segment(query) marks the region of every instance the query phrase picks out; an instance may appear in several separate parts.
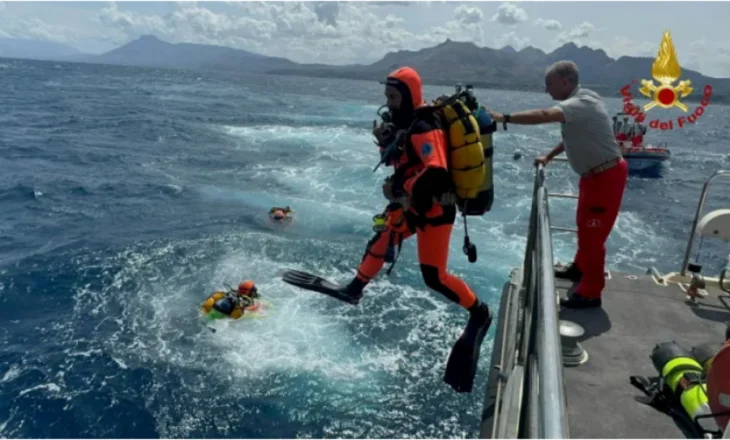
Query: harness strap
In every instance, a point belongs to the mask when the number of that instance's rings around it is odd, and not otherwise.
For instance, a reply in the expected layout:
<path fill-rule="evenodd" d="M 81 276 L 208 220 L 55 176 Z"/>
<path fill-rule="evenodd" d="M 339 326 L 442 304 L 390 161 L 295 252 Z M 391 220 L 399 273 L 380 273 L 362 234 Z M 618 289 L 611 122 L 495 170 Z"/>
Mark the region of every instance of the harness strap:
<path fill-rule="evenodd" d="M 394 267 L 397 262 L 401 252 L 402 246 L 403 241 L 399 233 L 391 232 L 390 237 L 390 243 L 392 243 L 394 239 L 398 239 L 397 251 L 392 263 L 388 270 L 386 271 L 386 275 L 390 275 Z"/>

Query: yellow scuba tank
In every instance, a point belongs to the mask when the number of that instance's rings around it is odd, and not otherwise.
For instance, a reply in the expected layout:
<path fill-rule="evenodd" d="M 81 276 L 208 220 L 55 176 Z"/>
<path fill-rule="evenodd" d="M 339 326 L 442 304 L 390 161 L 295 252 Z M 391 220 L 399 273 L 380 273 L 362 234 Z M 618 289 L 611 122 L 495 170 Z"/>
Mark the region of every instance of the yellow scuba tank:
<path fill-rule="evenodd" d="M 456 94 L 443 100 L 439 105 L 448 141 L 449 166 L 460 212 L 464 215 L 480 216 L 491 209 L 493 201 L 493 134 L 496 130 L 496 122 L 492 120 L 486 110 L 477 102 L 471 85 L 466 85 L 463 91 L 461 84 L 456 84 Z"/>
<path fill-rule="evenodd" d="M 673 341 L 659 344 L 652 351 L 651 360 L 663 380 L 665 390 L 683 409 L 688 416 L 702 429 L 709 432 L 714 432 L 718 430 L 717 424 L 712 417 L 704 417 L 697 420 L 697 416 L 709 416 L 712 412 L 710 408 L 706 385 L 703 380 L 703 367 L 692 355 L 690 351 L 685 349 Z"/>
<path fill-rule="evenodd" d="M 220 291 L 216 291 L 207 298 L 201 305 L 200 309 L 204 314 L 208 314 L 213 308 L 215 302 L 219 300 L 225 296 L 225 293 Z"/>
<path fill-rule="evenodd" d="M 457 205 L 464 219 L 465 231 L 464 243 L 462 247 L 470 262 L 474 263 L 477 259 L 476 246 L 469 241 L 466 217 L 473 215 L 480 216 L 491 209 L 494 197 L 493 184 L 493 147 L 492 136 L 496 129 L 496 122 L 492 121 L 485 109 L 479 104 L 474 95 L 472 85 L 467 85 L 462 91 L 462 85 L 457 83 L 455 94 L 450 97 L 439 98 L 435 105 L 447 138 L 448 148 L 447 154 L 452 181 L 457 200 Z"/>
<path fill-rule="evenodd" d="M 493 183 L 493 134 L 496 130 L 497 126 L 483 107 L 479 106 L 477 110 L 473 112 L 478 124 L 480 132 L 480 138 L 484 153 L 484 176 L 483 181 L 478 190 L 476 197 L 472 200 L 467 200 L 465 205 L 462 208 L 466 215 L 481 215 L 491 210 L 494 196 Z"/>
<path fill-rule="evenodd" d="M 449 166 L 456 195 L 461 200 L 476 198 L 484 180 L 485 169 L 484 164 L 484 149 L 481 143 L 481 137 L 478 124 L 470 109 L 461 100 L 457 99 L 442 106 L 441 113 L 446 125 L 444 128 L 447 134 L 448 144 Z"/>

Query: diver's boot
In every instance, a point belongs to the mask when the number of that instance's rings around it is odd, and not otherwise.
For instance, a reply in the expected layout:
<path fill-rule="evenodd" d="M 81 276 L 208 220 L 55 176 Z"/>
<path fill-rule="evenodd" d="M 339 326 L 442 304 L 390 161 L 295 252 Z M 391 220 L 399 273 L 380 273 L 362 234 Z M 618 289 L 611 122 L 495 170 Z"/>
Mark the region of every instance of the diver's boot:
<path fill-rule="evenodd" d="M 345 286 L 342 287 L 337 291 L 350 299 L 347 301 L 351 303 L 356 306 L 363 297 L 363 290 L 367 283 L 360 280 L 359 278 L 355 277 L 352 281 Z"/>
<path fill-rule="evenodd" d="M 477 368 L 482 342 L 492 322 L 492 313 L 486 303 L 478 301 L 469 310 L 470 316 L 464 331 L 453 347 L 448 360 L 443 380 L 458 392 L 471 392 Z"/>
<path fill-rule="evenodd" d="M 574 262 L 560 268 L 556 268 L 554 274 L 555 278 L 566 279 L 575 282 L 579 282 L 583 276 L 582 272 Z"/>

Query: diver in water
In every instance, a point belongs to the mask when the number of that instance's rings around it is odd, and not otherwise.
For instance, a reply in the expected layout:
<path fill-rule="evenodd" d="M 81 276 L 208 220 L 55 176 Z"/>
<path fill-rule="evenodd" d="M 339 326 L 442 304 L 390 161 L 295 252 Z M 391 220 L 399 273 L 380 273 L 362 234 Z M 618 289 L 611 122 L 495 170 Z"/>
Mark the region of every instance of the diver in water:
<path fill-rule="evenodd" d="M 230 289 L 226 292 L 220 291 L 213 292 L 201 305 L 201 311 L 210 319 L 218 319 L 225 318 L 238 319 L 242 317 L 246 309 L 254 305 L 254 300 L 259 298 L 258 290 L 252 280 L 247 280 L 239 283 L 237 290 Z"/>
<path fill-rule="evenodd" d="M 282 222 L 286 220 L 292 220 L 293 210 L 288 206 L 284 207 L 272 207 L 269 212 L 269 216 L 273 221 L 278 222 Z"/>
<path fill-rule="evenodd" d="M 481 301 L 463 280 L 447 271 L 449 245 L 457 211 L 454 201 L 448 201 L 453 187 L 447 161 L 447 138 L 435 115 L 425 107 L 421 78 L 413 68 L 403 67 L 391 73 L 385 82 L 386 105 L 390 114 L 382 120 L 391 122 L 378 126 L 375 122 L 373 132 L 382 154 L 401 136 L 397 133 L 407 133 L 406 137 L 399 141 L 399 152 L 384 163 L 394 167 L 395 173 L 387 179 L 382 188 L 384 197 L 390 202 L 387 209 L 389 219 L 368 243 L 355 277 L 346 286 L 337 285 L 314 275 L 299 271 L 288 271 L 283 278 L 285 282 L 302 288 L 319 292 L 352 304 L 358 304 L 363 295 L 363 289 L 382 269 L 387 258 L 389 248 L 416 234 L 421 273 L 425 284 L 469 312 L 469 319 L 465 330 L 453 349 L 447 365 L 444 381 L 460 392 L 471 392 L 481 343 L 492 321 L 492 314 L 487 304 Z"/>

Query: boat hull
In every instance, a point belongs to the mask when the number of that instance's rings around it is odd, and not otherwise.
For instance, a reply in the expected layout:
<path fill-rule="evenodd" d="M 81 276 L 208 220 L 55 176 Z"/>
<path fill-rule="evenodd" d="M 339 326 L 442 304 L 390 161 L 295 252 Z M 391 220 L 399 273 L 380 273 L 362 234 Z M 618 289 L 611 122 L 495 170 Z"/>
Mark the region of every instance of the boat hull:
<path fill-rule="evenodd" d="M 628 167 L 630 173 L 660 173 L 663 169 L 664 164 L 669 160 L 671 155 L 669 151 L 665 149 L 643 149 L 638 151 L 624 150 L 622 152 L 622 157 L 626 160 Z"/>

